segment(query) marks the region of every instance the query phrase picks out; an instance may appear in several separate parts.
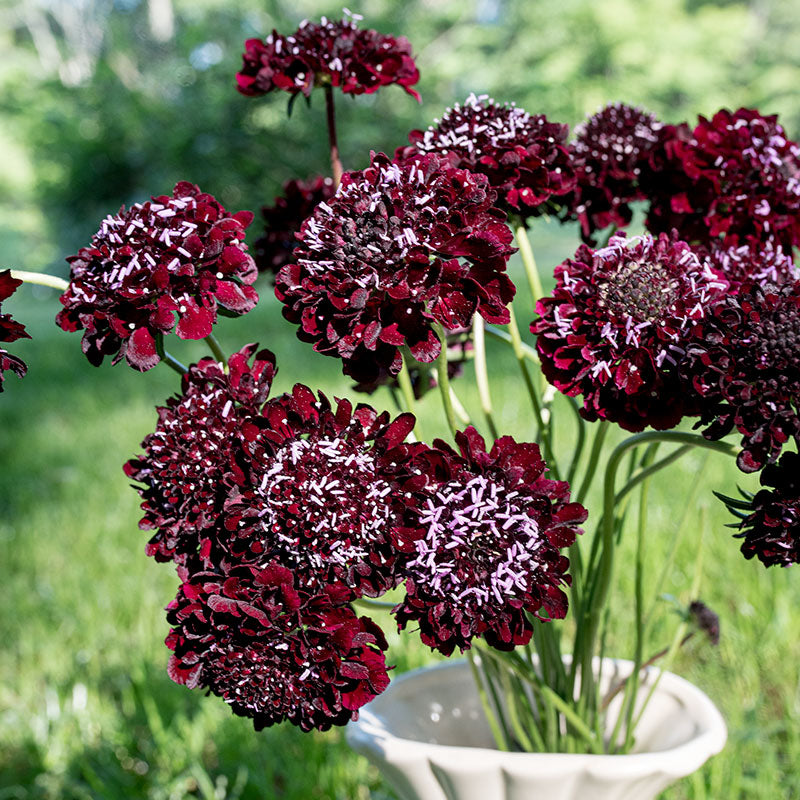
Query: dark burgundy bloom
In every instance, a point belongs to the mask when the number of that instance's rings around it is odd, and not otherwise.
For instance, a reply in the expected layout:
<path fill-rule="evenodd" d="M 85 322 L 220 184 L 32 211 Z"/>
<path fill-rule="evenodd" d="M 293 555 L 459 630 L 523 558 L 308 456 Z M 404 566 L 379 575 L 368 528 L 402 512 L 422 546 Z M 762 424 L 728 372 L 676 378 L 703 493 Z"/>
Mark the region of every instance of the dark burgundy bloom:
<path fill-rule="evenodd" d="M 284 304 L 284 317 L 299 325 L 298 337 L 314 344 L 315 351 L 343 359 L 344 373 L 365 384 L 399 372 L 402 362 L 400 347 L 406 344 L 417 361 L 428 363 L 437 358 L 441 345 L 432 324 L 437 322 L 449 329 L 468 326 L 477 311 L 489 322 L 506 323 L 509 318 L 506 307 L 515 289 L 504 269 L 513 249 L 503 213 L 493 207 L 495 196 L 485 177 L 452 167 L 447 160 L 431 154 L 399 165 L 382 154 L 376 154 L 367 170 L 345 174 L 339 192 L 327 203 L 321 203 L 303 225 L 293 264 L 285 266 L 278 275 L 275 294 Z"/>
<path fill-rule="evenodd" d="M 10 314 L 0 314 L 0 342 L 12 342 L 22 338 L 31 338 L 22 324 L 13 319 Z M 23 361 L 7 352 L 4 348 L 0 347 L 0 393 L 3 389 L 2 384 L 4 379 L 3 372 L 12 370 L 19 378 L 24 377 L 27 371 L 27 367 Z M 11 276 L 10 270 L 2 270 L 0 274 L 0 307 L 4 300 L 8 299 L 23 282 Z"/>
<path fill-rule="evenodd" d="M 176 184 L 172 196 L 160 196 L 106 218 L 90 244 L 66 260 L 71 264 L 70 285 L 60 299 L 64 307 L 55 320 L 65 331 L 85 330 L 81 346 L 89 361 L 97 367 L 106 355 L 114 355 L 113 364 L 125 357 L 130 365 L 144 372 L 159 363 L 157 340 L 174 329 L 181 339 L 202 339 L 210 334 L 218 312 L 234 316 L 251 310 L 259 298 L 251 286 L 258 273 L 244 243 L 245 229 L 252 220 L 252 213 L 244 211 L 231 215 L 212 197 L 188 182 Z"/>
<path fill-rule="evenodd" d="M 580 221 L 583 238 L 588 241 L 594 232 L 613 225 L 619 228 L 627 226 L 632 218 L 631 202 L 646 199 L 640 185 L 642 173 L 648 170 L 654 149 L 661 143 L 663 126 L 652 113 L 620 103 L 608 105 L 575 128 L 575 140 L 569 147 L 576 176 L 576 189 L 570 200 L 570 214 Z"/>
<path fill-rule="evenodd" d="M 405 546 L 411 555 L 406 565 L 406 597 L 394 611 L 401 629 L 412 623 L 418 624 L 422 642 L 448 656 L 456 647 L 469 650 L 473 638 L 482 637 L 496 649 L 509 650 L 530 640 L 533 628 L 528 613 L 545 620 L 565 617 L 568 600 L 561 587 L 569 582 L 568 559 L 558 551 L 572 544 L 587 513 L 581 505 L 569 502 L 569 485 L 544 478 L 545 466 L 536 444 L 516 443 L 512 437 L 500 437 L 487 454 L 485 442 L 472 427 L 456 436 L 460 457 L 442 441 L 435 442 L 436 449 L 423 454 L 418 461 L 429 465 L 420 472 L 430 480 L 418 493 L 417 529 Z"/>
<path fill-rule="evenodd" d="M 691 133 L 685 125 L 672 129 L 672 137 L 665 145 L 665 158 L 653 177 L 651 210 L 648 219 L 648 227 L 655 232 L 676 228 L 684 240 L 706 244 L 718 238 L 726 239 L 726 245 L 737 245 L 749 238 L 758 241 L 776 239 L 786 251 L 800 244 L 800 146 L 789 139 L 775 115 L 763 116 L 756 110 L 741 108 L 734 112 L 722 109 L 709 120 L 700 116 L 698 124 Z"/>
<path fill-rule="evenodd" d="M 275 370 L 274 355 L 267 350 L 257 351 L 252 343 L 230 357 L 227 374 L 221 364 L 210 358 L 203 359 L 183 376 L 181 394 L 169 399 L 166 406 L 158 408 L 157 429 L 142 442 L 145 454 L 126 463 L 124 469 L 129 477 L 145 485 L 137 489 L 143 499 L 142 508 L 145 514 L 140 523 L 141 529 L 156 530 L 145 551 L 159 561 L 175 560 L 179 563 L 201 552 L 206 558 L 219 536 L 219 527 L 226 500 L 235 487 L 239 487 L 249 475 L 249 460 L 260 436 L 257 417 L 269 393 Z M 253 367 L 247 364 L 254 355 Z"/>
<path fill-rule="evenodd" d="M 735 428 L 743 435 L 742 448 L 737 463 L 741 471 L 754 472 L 778 456 L 784 443 L 792 438 L 800 442 L 800 281 L 780 285 L 745 283 L 737 295 L 726 297 L 715 305 L 705 321 L 702 341 L 692 344 L 684 370 L 706 403 L 700 423 L 710 425 L 703 433 L 708 439 L 720 439 Z"/>
<path fill-rule="evenodd" d="M 291 571 L 273 562 L 260 569 L 248 566 L 234 567 L 227 576 L 208 572 L 188 576 L 168 609 L 168 619 L 173 627 L 166 641 L 172 652 L 168 669 L 171 679 L 192 688 L 203 688 L 222 698 L 239 715 L 249 717 L 257 730 L 287 720 L 305 730 L 325 730 L 358 717 L 358 709 L 386 688 L 389 682 L 383 651 L 388 647 L 381 631 L 369 618 L 356 616 L 333 588 L 312 597 L 296 590 Z"/>
<path fill-rule="evenodd" d="M 557 284 L 552 296 L 540 300 L 535 311 L 541 316 L 530 327 L 535 335 L 545 377 L 567 396 L 584 395 L 582 414 L 587 420 L 606 419 L 634 432 L 649 426 L 659 429 L 673 428 L 684 415 L 697 414 L 699 398 L 687 391 L 678 368 L 688 346 L 715 299 L 727 290 L 727 282 L 699 259 L 686 244 L 663 235 L 656 239 L 649 236 L 629 238 L 613 236 L 608 246 L 595 251 L 583 244 L 572 259 L 555 268 Z"/>
<path fill-rule="evenodd" d="M 741 532 L 736 536 L 742 539 L 741 551 L 748 560 L 755 556 L 766 566 L 778 565 L 787 566 L 800 562 L 800 455 L 787 450 L 780 458 L 779 462 L 765 466 L 760 476 L 760 482 L 763 487 L 748 504 L 737 503 L 737 507 L 749 506 L 739 526 Z"/>
<path fill-rule="evenodd" d="M 708 248 L 695 248 L 696 252 L 714 269 L 720 273 L 730 282 L 732 291 L 736 291 L 745 282 L 778 284 L 800 280 L 800 271 L 794 263 L 792 254 L 786 252 L 772 240 L 761 242 L 750 241 L 738 246 L 727 247 L 718 244 Z"/>
<path fill-rule="evenodd" d="M 274 205 L 262 207 L 261 212 L 264 222 L 264 233 L 255 243 L 255 261 L 260 273 L 276 274 L 286 264 L 291 263 L 293 250 L 297 244 L 297 236 L 305 219 L 311 215 L 318 204 L 331 199 L 335 192 L 332 178 L 317 176 L 306 181 L 298 180 L 287 181 L 283 186 L 283 194 L 275 198 Z"/>
<path fill-rule="evenodd" d="M 296 94 L 301 92 L 308 97 L 314 87 L 329 85 L 339 88 L 345 93 L 355 95 L 373 93 L 383 86 L 396 83 L 419 101 L 419 94 L 411 87 L 419 81 L 419 74 L 412 56 L 411 44 L 403 37 L 394 37 L 369 29 L 359 29 L 356 24 L 359 16 L 351 14 L 349 19 L 330 21 L 323 17 L 320 23 L 304 21 L 293 35 L 285 36 L 274 31 L 265 40 L 253 39 L 246 40 L 242 69 L 237 75 L 238 91 L 247 96 L 262 95 L 277 89 Z"/>
<path fill-rule="evenodd" d="M 573 188 L 575 179 L 566 145 L 568 126 L 549 122 L 544 115 L 531 115 L 512 104 L 499 105 L 485 95 L 470 94 L 463 106 L 458 104 L 446 111 L 441 119 L 425 131 L 415 130 L 408 135 L 412 146 L 398 150 L 398 157 L 409 157 L 417 153 L 446 155 L 455 167 L 486 175 L 490 186 L 497 191 L 499 207 L 511 214 L 525 219 L 548 211 L 555 201 Z"/>
<path fill-rule="evenodd" d="M 232 560 L 276 561 L 292 569 L 298 587 L 315 594 L 321 586 L 335 583 L 347 587 L 353 597 L 376 596 L 398 585 L 396 536 L 405 523 L 406 503 L 402 486 L 410 475 L 409 459 L 425 445 L 403 445 L 403 441 L 414 426 L 414 417 L 406 413 L 391 421 L 388 413 L 378 414 L 366 404 L 353 408 L 349 401 L 340 399 L 334 409 L 326 397 L 298 383 L 292 392 L 269 401 L 263 411 L 262 432 L 268 451 L 251 465 L 250 487 L 227 502 L 225 524 L 231 538 L 228 544 Z"/>

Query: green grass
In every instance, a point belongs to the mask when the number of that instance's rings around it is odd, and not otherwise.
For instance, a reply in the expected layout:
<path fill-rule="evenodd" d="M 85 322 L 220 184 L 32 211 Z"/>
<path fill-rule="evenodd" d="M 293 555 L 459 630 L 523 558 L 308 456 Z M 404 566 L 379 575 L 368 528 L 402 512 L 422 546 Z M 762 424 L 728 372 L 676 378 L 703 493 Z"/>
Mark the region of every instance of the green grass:
<path fill-rule="evenodd" d="M 4 599 L 0 632 L 0 800 L 36 798 L 232 798 L 346 798 L 384 800 L 395 797 L 372 766 L 349 751 L 340 731 L 308 735 L 286 725 L 256 734 L 248 721 L 233 717 L 223 702 L 173 684 L 167 677 L 164 608 L 178 587 L 174 571 L 143 556 L 146 535 L 137 530 L 138 500 L 120 469 L 155 423 L 154 406 L 177 388 L 177 376 L 162 367 L 142 376 L 123 366 L 92 369 L 80 355 L 79 336 L 60 333 L 51 322 L 57 306 L 53 291 L 26 288 L 7 305 L 36 338 L 11 347 L 29 363 L 30 373 L 22 382 L 8 375 L 0 402 L 0 576 Z M 701 482 L 664 590 L 686 602 L 704 524 L 705 552 L 702 598 L 721 615 L 723 640 L 716 651 L 695 638 L 681 654 L 673 669 L 703 688 L 722 709 L 731 731 L 728 747 L 697 774 L 663 793 L 664 800 L 719 798 L 762 800 L 800 797 L 800 687 L 798 683 L 800 586 L 796 570 L 767 570 L 743 559 L 725 527 L 727 514 L 710 491 L 756 484 L 720 457 L 691 454 L 652 484 L 646 558 L 653 574 L 661 568 L 694 483 Z M 299 380 L 338 396 L 352 395 L 334 360 L 321 358 L 299 342 L 269 297 L 247 319 L 222 322 L 218 335 L 227 350 L 254 339 L 276 351 L 280 369 L 276 389 L 280 392 Z M 532 428 L 523 387 L 506 347 L 490 341 L 490 368 L 500 429 L 526 439 Z M 607 652 L 622 655 L 631 652 L 634 536 L 625 536 L 616 563 L 615 604 Z M 413 636 L 391 636 L 390 660 L 402 671 L 432 659 Z M 547 226 L 535 243 L 542 271 L 547 272 L 572 246 L 562 235 Z M 647 652 L 668 644 L 678 620 L 663 602 Z M 419 409 L 426 438 L 444 433 L 444 419 L 434 396 Z M 455 386 L 476 421 L 481 422 L 470 368 Z M 555 403 L 567 422 L 557 430 L 557 447 L 569 457 L 573 425 L 560 399 Z M 199 345 L 172 342 L 181 360 L 196 359 L 203 352 Z M 388 396 L 379 391 L 370 402 L 388 406 Z M 588 502 L 597 518 L 597 487 Z M 531 316 L 524 306 L 517 312 L 522 324 Z"/>

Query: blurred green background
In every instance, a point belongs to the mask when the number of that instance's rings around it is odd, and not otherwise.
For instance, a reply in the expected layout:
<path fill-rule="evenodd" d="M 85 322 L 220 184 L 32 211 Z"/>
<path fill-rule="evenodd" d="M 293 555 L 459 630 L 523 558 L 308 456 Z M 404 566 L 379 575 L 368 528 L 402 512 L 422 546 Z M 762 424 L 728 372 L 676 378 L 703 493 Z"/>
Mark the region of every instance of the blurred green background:
<path fill-rule="evenodd" d="M 0 401 L 0 641 L 0 800 L 15 798 L 393 798 L 375 770 L 349 752 L 339 731 L 308 735 L 286 726 L 256 734 L 219 701 L 171 684 L 165 673 L 164 609 L 178 585 L 172 569 L 144 558 L 137 498 L 120 469 L 155 423 L 154 407 L 178 387 L 174 375 L 163 367 L 141 376 L 124 366 L 93 369 L 80 355 L 79 337 L 55 329 L 56 292 L 26 286 L 3 307 L 25 323 L 35 339 L 10 346 L 31 368 L 23 382 L 8 375 Z M 233 89 L 244 38 L 294 30 L 302 17 L 341 16 L 338 4 L 265 0 L 4 0 L 0 16 L 0 266 L 67 274 L 63 258 L 87 242 L 104 214 L 190 179 L 235 211 L 271 201 L 283 180 L 325 171 L 328 165 L 322 98 L 286 117 L 286 97 L 244 98 Z M 476 90 L 572 125 L 609 100 L 644 105 L 670 123 L 742 104 L 778 113 L 793 139 L 800 133 L 800 5 L 794 0 L 610 0 L 600 3 L 583 0 L 374 0 L 350 4 L 369 27 L 410 38 L 421 70 L 421 107 L 395 86 L 356 100 L 337 97 L 341 148 L 346 169 L 365 165 L 370 149 L 392 152 L 412 127 L 425 127 L 449 105 Z M 742 559 L 711 490 L 756 485 L 729 465 L 700 455 L 687 458 L 651 491 L 647 560 L 657 572 L 676 535 L 682 537 L 665 589 L 685 603 L 702 533 L 706 534 L 703 597 L 721 616 L 723 637 L 718 651 L 693 640 L 675 666 L 719 703 L 731 727 L 729 746 L 700 772 L 666 792 L 663 798 L 800 798 L 800 587 L 795 570 L 768 570 Z M 256 339 L 277 352 L 280 368 L 278 391 L 299 380 L 341 396 L 352 393 L 333 360 L 316 356 L 297 340 L 264 283 L 262 304 L 243 320 L 224 320 L 218 334 L 227 350 Z M 490 357 L 501 428 L 523 439 L 532 427 L 512 358 L 493 342 Z M 608 651 L 629 653 L 633 548 L 626 539 L 617 566 L 617 601 Z M 577 245 L 577 230 L 541 222 L 532 233 L 544 279 Z M 432 659 L 412 637 L 391 636 L 390 660 L 404 670 Z M 647 652 L 667 644 L 678 621 L 665 601 Z M 426 436 L 444 431 L 435 397 L 420 409 Z M 469 367 L 457 387 L 466 407 L 479 419 Z M 198 344 L 174 343 L 184 362 L 203 355 Z M 570 455 L 570 430 L 558 430 L 561 450 Z M 532 314 L 523 304 L 517 314 L 524 323 Z M 378 393 L 372 402 L 388 406 L 388 396 Z M 516 259 L 511 276 L 522 281 Z"/>

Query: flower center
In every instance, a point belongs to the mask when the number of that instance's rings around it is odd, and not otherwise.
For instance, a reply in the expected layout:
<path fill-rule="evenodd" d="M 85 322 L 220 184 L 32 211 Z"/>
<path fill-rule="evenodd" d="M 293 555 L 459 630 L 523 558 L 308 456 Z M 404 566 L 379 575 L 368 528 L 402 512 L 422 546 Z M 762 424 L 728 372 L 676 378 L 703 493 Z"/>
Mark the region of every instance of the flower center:
<path fill-rule="evenodd" d="M 797 375 L 800 368 L 800 317 L 797 306 L 793 304 L 778 309 L 773 315 L 762 315 L 758 325 L 758 336 L 756 344 L 758 364 L 772 368 L 776 374 L 780 373 L 782 380 L 795 384 L 800 388 L 800 380 L 790 378 L 791 375 Z"/>
<path fill-rule="evenodd" d="M 374 457 L 359 446 L 343 438 L 297 439 L 286 444 L 276 455 L 273 463 L 263 477 L 258 491 L 264 504 L 260 512 L 267 550 L 273 556 L 275 547 L 291 560 L 293 566 L 314 571 L 347 568 L 376 556 L 374 542 L 383 542 L 394 518 L 391 503 L 391 486 L 378 475 Z"/>
<path fill-rule="evenodd" d="M 455 481 L 445 485 L 420 513 L 420 523 L 427 528 L 427 535 L 416 542 L 417 555 L 406 567 L 417 583 L 424 584 L 429 593 L 458 601 L 472 598 L 479 605 L 488 602 L 504 603 L 508 598 L 526 593 L 531 585 L 531 574 L 538 564 L 536 555 L 542 543 L 538 522 L 527 513 L 527 503 L 518 493 L 482 476 L 476 476 L 465 484 Z"/>
<path fill-rule="evenodd" d="M 680 283 L 678 279 L 666 272 L 662 264 L 632 260 L 623 263 L 608 275 L 604 283 L 598 286 L 598 305 L 614 315 L 625 318 L 629 317 L 641 322 L 655 322 L 665 317 L 680 297 Z"/>

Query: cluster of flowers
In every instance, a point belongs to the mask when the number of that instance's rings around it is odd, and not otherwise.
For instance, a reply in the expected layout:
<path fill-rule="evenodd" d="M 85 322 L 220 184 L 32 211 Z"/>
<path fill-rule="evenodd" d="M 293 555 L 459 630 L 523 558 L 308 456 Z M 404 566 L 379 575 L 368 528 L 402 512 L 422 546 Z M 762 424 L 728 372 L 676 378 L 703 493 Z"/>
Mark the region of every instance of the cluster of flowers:
<path fill-rule="evenodd" d="M 277 89 L 295 95 L 302 92 L 307 98 L 314 87 L 325 85 L 341 89 L 345 93 L 356 95 L 374 92 L 386 85 L 397 84 L 418 100 L 420 95 L 411 87 L 419 81 L 419 74 L 412 56 L 410 43 L 403 37 L 397 38 L 368 29 L 358 29 L 356 22 L 362 18 L 350 13 L 347 19 L 332 21 L 323 17 L 319 24 L 305 20 L 294 34 L 286 36 L 274 31 L 265 40 L 251 39 L 246 41 L 242 69 L 237 75 L 238 90 L 244 95 L 253 96 L 263 95 Z"/>
<path fill-rule="evenodd" d="M 406 353 L 418 362 L 418 391 L 449 337 L 463 347 L 476 313 L 489 323 L 506 324 L 515 288 L 506 271 L 515 226 L 548 212 L 579 221 L 585 244 L 557 269 L 554 293 L 539 300 L 532 326 L 544 375 L 563 394 L 582 397 L 584 418 L 614 422 L 630 431 L 672 428 L 685 417 L 696 417 L 710 440 L 737 430 L 742 435 L 741 470 L 760 473 L 764 489 L 738 508 L 743 553 L 768 565 L 800 562 L 800 457 L 783 446 L 800 440 L 800 279 L 792 253 L 800 241 L 800 149 L 773 118 L 745 109 L 721 112 L 694 127 L 663 125 L 651 114 L 619 104 L 606 107 L 578 128 L 571 144 L 565 126 L 473 94 L 390 156 L 374 153 L 366 170 L 346 173 L 338 190 L 323 178 L 287 183 L 284 197 L 262 211 L 267 228 L 252 259 L 243 240 L 250 212 L 230 213 L 191 183 L 105 219 L 89 246 L 70 258 L 71 278 L 56 322 L 67 331 L 83 330 L 83 353 L 97 366 L 107 354 L 145 371 L 164 359 L 163 334 L 196 340 L 210 335 L 218 313 L 240 315 L 254 307 L 257 270 L 272 272 L 284 315 L 317 352 L 341 359 L 344 371 L 368 391 L 398 375 Z M 355 614 L 352 603 L 403 587 L 406 596 L 392 609 L 399 627 L 417 627 L 424 643 L 445 654 L 469 648 L 475 636 L 504 651 L 531 640 L 531 615 L 556 620 L 567 611 L 568 561 L 561 551 L 573 543 L 587 512 L 569 499 L 569 485 L 546 478 L 538 447 L 502 436 L 490 448 L 472 427 L 456 435 L 456 444 L 406 442 L 415 420 L 328 398 L 298 383 L 287 395 L 271 396 L 276 359 L 250 344 L 226 360 L 203 359 L 183 374 L 181 392 L 160 409 L 156 429 L 125 468 L 143 498 L 142 528 L 154 531 L 147 554 L 176 565 L 182 584 L 168 611 L 172 679 L 216 693 L 259 728 L 287 719 L 305 729 L 343 724 L 388 684 L 385 635 L 371 619 Z M 281 89 L 293 94 L 328 85 L 356 95 L 396 82 L 413 96 L 418 74 L 406 41 L 325 19 L 302 25 L 294 35 L 247 41 L 238 89 L 249 96 Z M 636 201 L 649 202 L 645 236 L 611 235 L 599 249 L 593 239 L 602 228 L 628 226 Z M 27 336 L 21 325 L 0 314 L 0 342 Z M 0 348 L 0 369 L 24 374 L 24 364 Z M 0 302 L 20 283 L 2 272 Z"/>
<path fill-rule="evenodd" d="M 393 420 L 368 406 L 330 400 L 299 383 L 287 394 L 269 398 L 275 363 L 272 354 L 249 345 L 229 358 L 228 366 L 206 358 L 185 373 L 181 393 L 159 409 L 158 427 L 143 443 L 145 454 L 127 463 L 125 472 L 142 486 L 143 528 L 155 531 L 147 551 L 159 561 L 174 560 L 183 584 L 169 610 L 170 675 L 178 682 L 210 689 L 260 728 L 286 719 L 306 729 L 343 724 L 388 684 L 384 636 L 373 620 L 357 616 L 350 603 L 361 597 L 377 597 L 404 583 L 407 596 L 393 609 L 400 628 L 416 624 L 425 643 L 445 654 L 469 648 L 476 635 L 504 651 L 531 640 L 530 613 L 551 619 L 565 616 L 568 560 L 559 551 L 573 543 L 587 512 L 569 500 L 568 484 L 547 479 L 538 447 L 503 437 L 487 452 L 484 441 L 472 427 L 457 436 L 458 453 L 443 442 L 405 444 L 415 419 L 406 413 Z"/>

